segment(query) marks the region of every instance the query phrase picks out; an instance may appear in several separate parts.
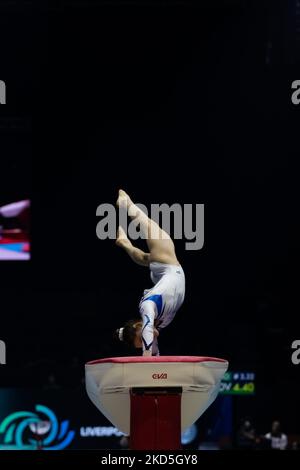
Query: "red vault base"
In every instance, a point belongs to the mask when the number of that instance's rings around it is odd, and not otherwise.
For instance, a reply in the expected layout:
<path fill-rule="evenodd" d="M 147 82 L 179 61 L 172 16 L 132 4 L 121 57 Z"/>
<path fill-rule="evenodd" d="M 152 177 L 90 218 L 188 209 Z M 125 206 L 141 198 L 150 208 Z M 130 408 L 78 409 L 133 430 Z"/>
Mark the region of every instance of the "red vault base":
<path fill-rule="evenodd" d="M 157 389 L 151 388 L 132 388 L 130 392 L 131 413 L 130 414 L 130 449 L 135 450 L 176 450 L 181 449 L 181 388 L 161 388 Z"/>

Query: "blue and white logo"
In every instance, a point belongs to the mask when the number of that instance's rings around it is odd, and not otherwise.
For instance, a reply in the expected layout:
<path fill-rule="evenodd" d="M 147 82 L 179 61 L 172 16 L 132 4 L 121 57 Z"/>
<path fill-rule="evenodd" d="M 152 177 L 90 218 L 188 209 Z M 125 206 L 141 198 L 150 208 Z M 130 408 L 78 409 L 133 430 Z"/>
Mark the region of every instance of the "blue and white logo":
<path fill-rule="evenodd" d="M 58 450 L 65 449 L 71 443 L 74 438 L 75 434 L 74 430 L 69 430 L 69 421 L 66 420 L 59 423 L 54 412 L 47 407 L 42 405 L 35 405 L 35 412 L 20 411 L 12 413 L 5 418 L 0 424 L 0 450 L 33 450 L 37 449 L 50 450 Z"/>

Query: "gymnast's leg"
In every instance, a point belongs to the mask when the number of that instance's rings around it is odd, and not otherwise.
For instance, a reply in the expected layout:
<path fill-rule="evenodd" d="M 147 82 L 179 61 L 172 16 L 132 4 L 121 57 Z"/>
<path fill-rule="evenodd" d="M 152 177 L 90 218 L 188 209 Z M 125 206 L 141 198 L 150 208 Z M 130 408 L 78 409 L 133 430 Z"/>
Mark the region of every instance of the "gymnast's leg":
<path fill-rule="evenodd" d="M 147 243 L 149 253 L 145 253 L 132 245 L 132 243 L 128 239 L 123 229 L 119 226 L 118 234 L 116 242 L 118 246 L 124 248 L 134 261 L 145 266 L 152 262 L 158 262 L 168 264 L 179 265 L 175 252 L 174 244 L 168 233 L 161 229 L 157 223 L 151 219 L 133 203 L 129 196 L 122 190 L 120 190 L 117 202 L 117 206 L 121 207 L 127 210 L 129 216 L 140 226 Z"/>

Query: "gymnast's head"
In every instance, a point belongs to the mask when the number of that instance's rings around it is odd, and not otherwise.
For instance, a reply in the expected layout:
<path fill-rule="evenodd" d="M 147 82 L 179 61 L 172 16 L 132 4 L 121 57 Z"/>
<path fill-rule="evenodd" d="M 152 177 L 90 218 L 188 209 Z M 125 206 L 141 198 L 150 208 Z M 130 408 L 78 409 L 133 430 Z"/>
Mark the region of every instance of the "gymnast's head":
<path fill-rule="evenodd" d="M 127 321 L 123 327 L 116 330 L 115 333 L 115 337 L 119 340 L 123 342 L 128 346 L 133 347 L 138 349 L 142 347 L 142 321 L 137 319 L 138 320 L 131 320 Z M 154 336 L 156 337 L 160 334 L 154 327 Z"/>

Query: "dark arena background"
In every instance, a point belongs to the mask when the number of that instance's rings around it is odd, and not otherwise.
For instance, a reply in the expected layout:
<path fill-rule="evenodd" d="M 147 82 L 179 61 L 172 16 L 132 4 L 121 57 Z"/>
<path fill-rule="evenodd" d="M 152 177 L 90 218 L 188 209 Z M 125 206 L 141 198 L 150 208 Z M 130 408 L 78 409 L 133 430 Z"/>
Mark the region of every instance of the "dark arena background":
<path fill-rule="evenodd" d="M 100 217 L 95 214 L 100 204 L 115 204 L 119 188 L 125 189 L 136 202 L 146 204 L 204 204 L 204 246 L 199 250 L 186 250 L 186 239 L 175 240 L 176 252 L 186 274 L 186 299 L 173 321 L 160 335 L 160 354 L 170 356 L 210 356 L 228 359 L 229 366 L 216 401 L 193 426 L 182 435 L 182 448 L 198 450 L 271 449 L 273 440 L 265 438 L 278 420 L 287 440 L 284 449 L 300 449 L 299 399 L 300 391 L 299 265 L 296 254 L 299 241 L 299 106 L 292 102 L 292 83 L 300 78 L 300 4 L 298 0 L 146 1 L 63 0 L 32 2 L 0 2 L 0 79 L 6 84 L 6 104 L 0 106 L 0 348 L 0 450 L 52 449 L 126 449 L 129 441 L 91 404 L 85 389 L 84 364 L 95 359 L 138 354 L 113 338 L 113 332 L 128 319 L 138 317 L 138 303 L 144 289 L 152 285 L 148 270 L 133 263 L 112 239 L 100 240 L 95 233 Z M 1 208 L 19 201 L 27 201 L 26 217 L 4 217 Z M 34 413 L 46 427 L 42 438 L 25 420 Z M 60 435 L 51 432 L 57 423 L 62 424 Z"/>

